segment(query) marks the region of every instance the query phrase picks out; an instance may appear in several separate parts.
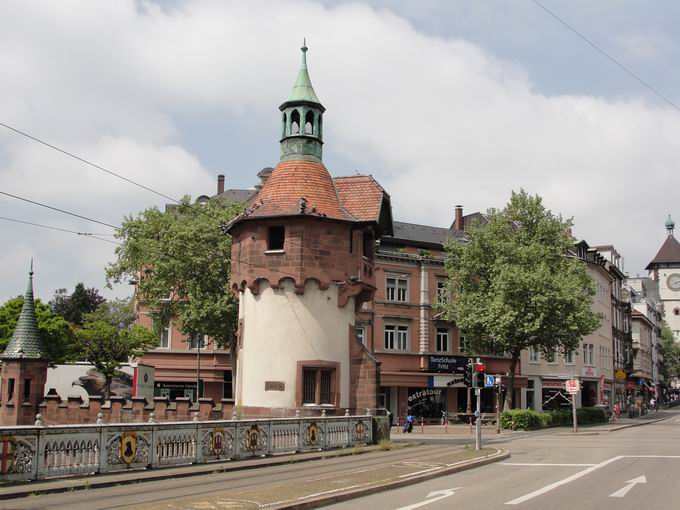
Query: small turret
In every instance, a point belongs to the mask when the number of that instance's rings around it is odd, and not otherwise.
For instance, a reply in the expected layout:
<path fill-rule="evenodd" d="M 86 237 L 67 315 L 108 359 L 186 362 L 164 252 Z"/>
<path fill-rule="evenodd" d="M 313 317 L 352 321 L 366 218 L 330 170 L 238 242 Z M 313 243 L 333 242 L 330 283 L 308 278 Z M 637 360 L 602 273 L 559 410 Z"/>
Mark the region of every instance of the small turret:
<path fill-rule="evenodd" d="M 671 217 L 670 213 L 665 223 L 665 226 L 667 230 L 668 236 L 673 236 L 674 231 L 675 223 Z"/>
<path fill-rule="evenodd" d="M 322 158 L 323 132 L 323 124 L 322 119 L 325 109 L 319 100 L 312 86 L 307 67 L 306 56 L 308 49 L 303 41 L 301 67 L 288 99 L 280 107 L 282 118 L 281 160 L 309 160 L 321 162 Z"/>

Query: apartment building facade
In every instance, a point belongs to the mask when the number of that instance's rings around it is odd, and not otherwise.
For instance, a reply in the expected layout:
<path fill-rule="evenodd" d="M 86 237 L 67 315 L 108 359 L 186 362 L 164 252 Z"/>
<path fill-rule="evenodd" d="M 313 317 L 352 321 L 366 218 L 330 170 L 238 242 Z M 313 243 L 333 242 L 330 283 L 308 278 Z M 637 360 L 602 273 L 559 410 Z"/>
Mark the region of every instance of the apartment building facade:
<path fill-rule="evenodd" d="M 577 406 L 590 407 L 596 405 L 610 406 L 614 396 L 613 385 L 612 312 L 611 289 L 613 278 L 607 269 L 605 258 L 583 241 L 575 245 L 575 254 L 584 264 L 593 282 L 596 292 L 592 302 L 592 311 L 602 317 L 600 325 L 596 330 L 583 337 L 578 350 L 571 352 L 556 351 L 551 353 L 542 353 L 534 349 L 521 351 L 521 374 L 527 378 L 526 386 L 521 393 L 521 407 L 533 409 L 538 411 L 571 407 L 570 397 L 565 390 L 565 381 L 573 377 L 581 379 L 581 392 L 576 395 Z"/>

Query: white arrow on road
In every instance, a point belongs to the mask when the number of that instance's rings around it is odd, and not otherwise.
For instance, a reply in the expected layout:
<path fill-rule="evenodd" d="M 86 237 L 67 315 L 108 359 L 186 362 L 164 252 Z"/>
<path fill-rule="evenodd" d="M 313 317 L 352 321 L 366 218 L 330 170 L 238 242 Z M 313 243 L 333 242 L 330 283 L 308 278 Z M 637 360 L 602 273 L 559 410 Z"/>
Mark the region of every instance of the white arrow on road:
<path fill-rule="evenodd" d="M 635 485 L 640 484 L 646 484 L 647 482 L 645 475 L 643 475 L 633 479 L 626 482 L 627 485 L 615 492 L 609 495 L 609 497 L 614 497 L 621 498 L 625 496 Z"/>
<path fill-rule="evenodd" d="M 455 488 L 447 489 L 435 491 L 430 492 L 427 496 L 425 501 L 417 503 L 411 505 L 398 508 L 397 510 L 412 510 L 437 501 L 451 496 L 455 494 L 455 490 L 462 488 L 460 486 Z"/>

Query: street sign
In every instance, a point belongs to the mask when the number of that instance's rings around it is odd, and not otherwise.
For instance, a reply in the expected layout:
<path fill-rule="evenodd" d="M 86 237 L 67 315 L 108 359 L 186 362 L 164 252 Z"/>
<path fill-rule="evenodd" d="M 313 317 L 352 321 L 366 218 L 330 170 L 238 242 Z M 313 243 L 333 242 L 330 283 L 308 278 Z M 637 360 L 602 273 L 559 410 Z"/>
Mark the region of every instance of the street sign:
<path fill-rule="evenodd" d="M 565 383 L 566 391 L 570 394 L 577 394 L 579 391 L 579 381 L 574 379 L 573 379 L 565 381 Z"/>
<path fill-rule="evenodd" d="M 430 372 L 445 373 L 454 373 L 461 374 L 465 372 L 468 362 L 468 358 L 463 356 L 449 356 L 439 355 L 437 356 L 429 356 L 428 363 L 428 369 Z"/>
<path fill-rule="evenodd" d="M 485 380 L 484 387 L 486 388 L 493 387 L 495 384 L 495 377 L 492 375 L 487 375 L 485 376 Z"/>

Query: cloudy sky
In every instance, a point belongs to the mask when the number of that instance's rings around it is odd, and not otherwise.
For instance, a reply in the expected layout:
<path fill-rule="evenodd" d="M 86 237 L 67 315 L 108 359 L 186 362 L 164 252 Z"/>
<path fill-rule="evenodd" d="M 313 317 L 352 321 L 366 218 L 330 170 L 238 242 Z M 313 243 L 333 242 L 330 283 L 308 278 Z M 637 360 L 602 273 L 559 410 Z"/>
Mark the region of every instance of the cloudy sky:
<path fill-rule="evenodd" d="M 540 194 L 552 210 L 575 218 L 575 235 L 593 244 L 614 244 L 624 256 L 629 273 L 641 273 L 664 239 L 663 223 L 669 211 L 680 221 L 680 112 L 654 95 L 529 0 L 307 1 L 260 1 L 4 0 L 0 5 L 0 120 L 172 197 L 215 193 L 217 173 L 227 174 L 227 187 L 251 187 L 260 169 L 278 160 L 279 105 L 287 96 L 297 73 L 302 38 L 307 37 L 310 73 L 317 93 L 326 107 L 324 161 L 333 175 L 372 173 L 391 194 L 395 219 L 444 226 L 451 224 L 454 205 L 462 203 L 467 213 L 505 204 L 513 188 Z M 680 3 L 675 1 L 607 0 L 541 0 L 543 4 L 675 103 L 680 105 Z M 0 127 L 0 190 L 114 224 L 124 216 L 167 201 Z M 46 300 L 59 287 L 73 288 L 76 282 L 103 288 L 105 264 L 113 258 L 114 244 L 0 220 L 0 301 L 22 292 L 30 257 L 36 260 L 36 292 Z M 110 237 L 112 229 L 0 196 L 0 216 Z M 122 286 L 106 295 L 125 295 L 130 289 Z"/>

